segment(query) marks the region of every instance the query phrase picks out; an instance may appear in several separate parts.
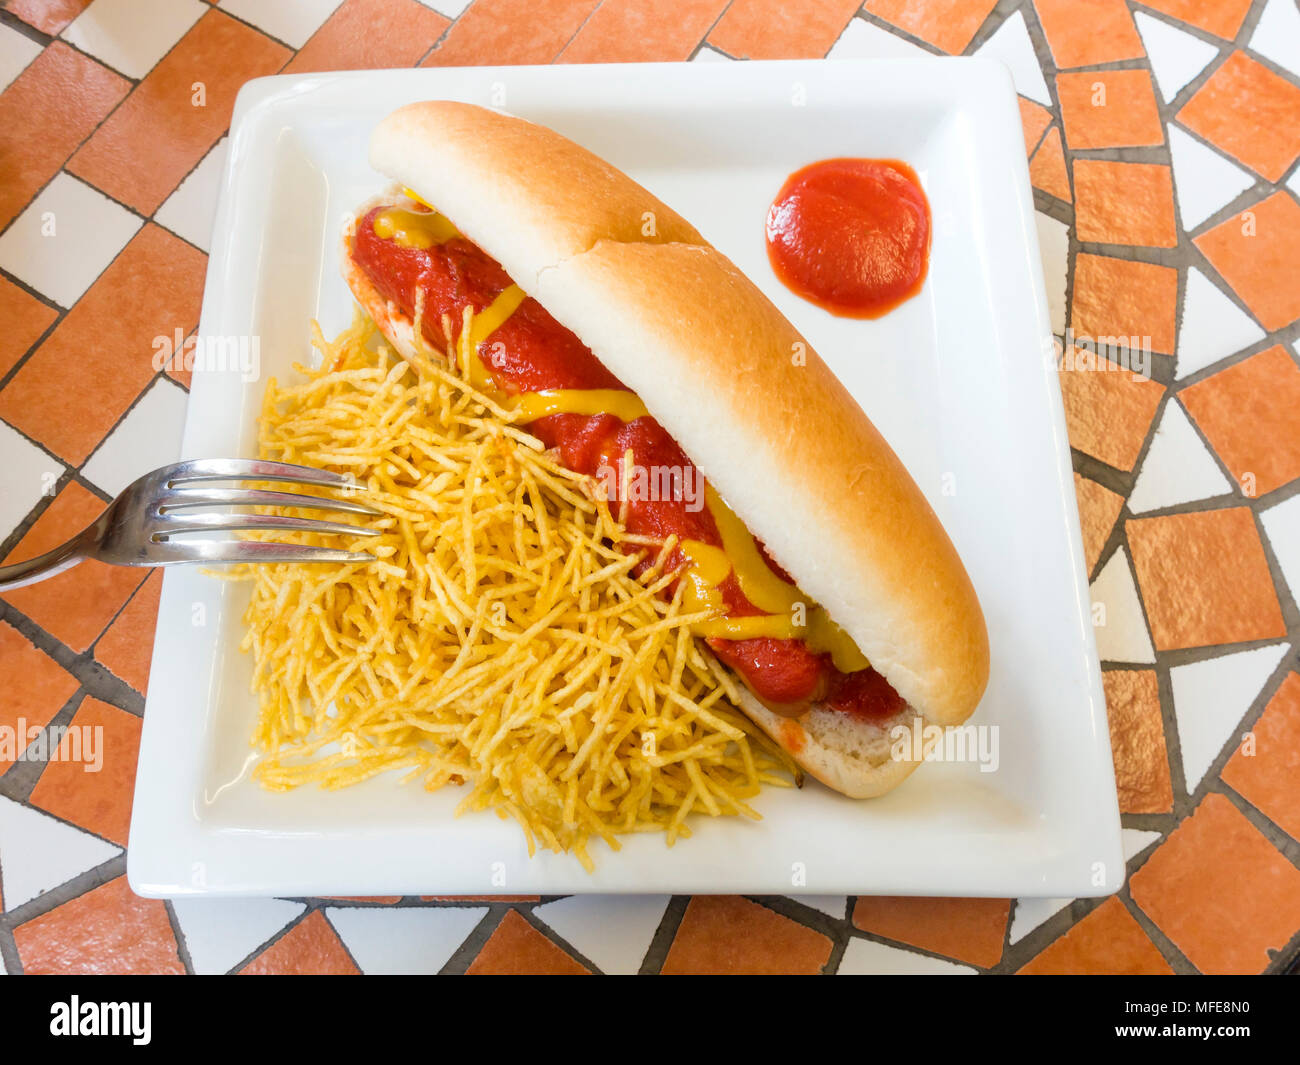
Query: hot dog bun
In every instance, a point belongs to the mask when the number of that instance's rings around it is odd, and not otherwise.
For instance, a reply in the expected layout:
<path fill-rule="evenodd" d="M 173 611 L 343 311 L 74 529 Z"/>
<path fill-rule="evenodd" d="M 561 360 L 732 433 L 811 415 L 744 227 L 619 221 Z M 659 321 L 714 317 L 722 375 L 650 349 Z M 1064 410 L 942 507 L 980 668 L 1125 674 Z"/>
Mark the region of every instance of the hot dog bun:
<path fill-rule="evenodd" d="M 677 214 L 610 164 L 549 129 L 472 105 L 436 100 L 403 107 L 381 122 L 371 141 L 371 165 L 436 207 L 590 348 L 605 366 L 637 394 L 774 558 L 812 599 L 822 604 L 909 705 L 893 720 L 875 723 L 816 707 L 798 720 L 804 735 L 797 746 L 783 720 L 752 699 L 745 711 L 820 780 L 856 798 L 879 794 L 901 781 L 915 764 L 890 758 L 888 730 L 919 715 L 934 724 L 958 724 L 973 712 L 988 678 L 988 637 L 974 589 L 946 532 L 898 458 L 822 360 L 758 288 Z M 350 257 L 351 233 L 344 240 L 344 274 L 358 300 L 403 355 L 414 353 L 410 318 L 384 301 Z"/>

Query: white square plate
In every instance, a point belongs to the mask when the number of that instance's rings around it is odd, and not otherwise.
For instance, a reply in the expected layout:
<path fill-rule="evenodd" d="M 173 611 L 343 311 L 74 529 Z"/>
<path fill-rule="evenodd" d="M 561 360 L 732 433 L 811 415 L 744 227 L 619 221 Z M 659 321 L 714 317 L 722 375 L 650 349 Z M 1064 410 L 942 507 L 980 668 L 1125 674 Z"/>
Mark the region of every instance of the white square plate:
<path fill-rule="evenodd" d="M 414 70 L 267 78 L 247 84 L 237 100 L 207 279 L 201 334 L 260 337 L 261 380 L 215 370 L 195 374 L 184 443 L 184 457 L 251 455 L 264 380 L 310 358 L 307 320 L 317 316 L 327 334 L 348 322 L 352 303 L 338 272 L 338 234 L 345 215 L 387 183 L 367 166 L 367 138 L 378 119 L 409 100 L 446 97 L 501 107 L 556 129 L 612 161 L 682 213 L 753 278 L 813 343 L 899 453 L 948 528 L 978 589 L 992 640 L 992 679 L 973 723 L 999 726 L 1000 761 L 993 773 L 972 762 L 926 765 L 884 799 L 851 802 L 813 783 L 798 792 L 774 789 L 757 800 L 763 821 L 695 819 L 695 836 L 668 850 L 659 836 L 633 836 L 617 854 L 596 848 L 597 872 L 589 876 L 572 857 L 543 853 L 529 860 L 518 827 L 488 814 L 452 818 L 457 788 L 431 795 L 390 775 L 344 791 L 266 792 L 252 781 L 250 661 L 238 651 L 246 590 L 185 567 L 166 574 L 145 719 L 128 862 L 129 882 L 140 895 L 306 895 L 659 892 L 1081 896 L 1114 892 L 1124 879 L 1115 788 L 1060 393 L 1049 359 L 1050 332 L 1016 97 L 1005 69 L 977 59 Z M 837 319 L 791 295 L 773 276 L 763 247 L 765 210 L 788 174 L 808 162 L 835 156 L 898 157 L 915 167 L 930 198 L 935 226 L 929 278 L 920 294 L 878 322 Z"/>

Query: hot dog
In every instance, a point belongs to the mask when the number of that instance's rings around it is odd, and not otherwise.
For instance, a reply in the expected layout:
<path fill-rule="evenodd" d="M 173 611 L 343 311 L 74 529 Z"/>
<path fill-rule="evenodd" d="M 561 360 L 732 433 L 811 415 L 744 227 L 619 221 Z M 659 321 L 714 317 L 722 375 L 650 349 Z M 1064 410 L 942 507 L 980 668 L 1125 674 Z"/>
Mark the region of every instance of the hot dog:
<path fill-rule="evenodd" d="M 664 564 L 678 574 L 684 606 L 708 616 L 694 631 L 745 684 L 742 709 L 821 781 L 855 798 L 881 794 L 916 767 L 912 757 L 891 758 L 889 732 L 918 718 L 953 725 L 972 713 L 987 679 L 987 638 L 976 595 L 944 530 L 897 458 L 815 353 L 756 288 L 682 218 L 608 163 L 546 128 L 470 105 L 437 101 L 406 106 L 380 123 L 371 142 L 371 163 L 405 189 L 363 206 L 345 228 L 342 271 L 355 296 L 397 350 L 414 361 L 430 350 L 447 355 L 448 332 L 469 321 L 470 378 L 504 405 L 570 469 L 596 478 L 630 533 L 672 545 Z"/>

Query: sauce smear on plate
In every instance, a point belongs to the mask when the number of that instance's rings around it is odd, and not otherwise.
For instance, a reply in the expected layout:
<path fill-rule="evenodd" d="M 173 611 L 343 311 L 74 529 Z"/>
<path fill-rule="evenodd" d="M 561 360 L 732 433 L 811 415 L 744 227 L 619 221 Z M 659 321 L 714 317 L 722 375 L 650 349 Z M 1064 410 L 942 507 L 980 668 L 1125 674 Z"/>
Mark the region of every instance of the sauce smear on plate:
<path fill-rule="evenodd" d="M 790 175 L 768 213 L 766 224 L 767 249 L 774 272 L 790 290 L 834 314 L 842 317 L 877 318 L 920 291 L 927 272 L 931 229 L 929 204 L 914 171 L 907 164 L 893 160 L 838 158 L 811 164 Z"/>

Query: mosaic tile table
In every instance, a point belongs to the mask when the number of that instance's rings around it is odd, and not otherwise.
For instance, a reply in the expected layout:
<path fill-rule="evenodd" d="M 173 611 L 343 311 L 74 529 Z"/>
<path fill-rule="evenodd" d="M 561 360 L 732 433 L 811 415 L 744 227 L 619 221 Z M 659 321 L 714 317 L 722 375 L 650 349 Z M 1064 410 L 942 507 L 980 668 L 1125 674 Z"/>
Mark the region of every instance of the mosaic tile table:
<path fill-rule="evenodd" d="M 188 380 L 152 369 L 152 338 L 196 327 L 215 192 L 233 97 L 245 79 L 277 72 L 414 65 L 980 54 L 1005 61 L 1018 88 L 1056 333 L 1150 337 L 1151 379 L 1076 369 L 1061 373 L 1092 592 L 1107 621 L 1098 629 L 1129 866 L 1127 886 L 1112 899 L 685 898 L 307 899 L 167 904 L 133 897 L 123 877 L 132 786 L 160 578 L 92 564 L 0 599 L 0 723 L 12 740 L 0 763 L 0 960 L 7 972 L 637 972 L 1257 972 L 1286 970 L 1300 952 L 1300 681 L 1297 665 L 1300 585 L 1300 17 L 1294 0 L 867 0 L 688 0 L 677 5 L 646 0 L 221 0 L 4 0 L 0 25 L 0 552 L 10 562 L 44 550 L 82 526 L 132 477 L 171 458 L 180 434 Z M 102 772 L 68 762 L 13 758 L 18 726 L 102 725 Z"/>

